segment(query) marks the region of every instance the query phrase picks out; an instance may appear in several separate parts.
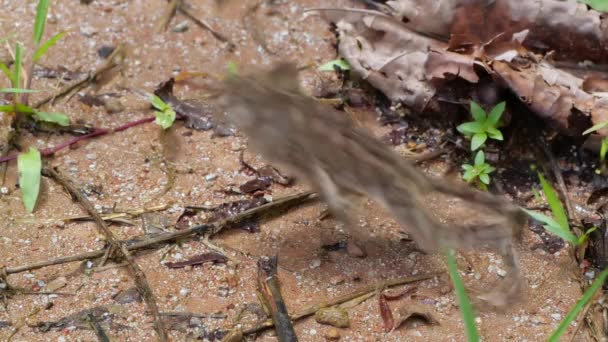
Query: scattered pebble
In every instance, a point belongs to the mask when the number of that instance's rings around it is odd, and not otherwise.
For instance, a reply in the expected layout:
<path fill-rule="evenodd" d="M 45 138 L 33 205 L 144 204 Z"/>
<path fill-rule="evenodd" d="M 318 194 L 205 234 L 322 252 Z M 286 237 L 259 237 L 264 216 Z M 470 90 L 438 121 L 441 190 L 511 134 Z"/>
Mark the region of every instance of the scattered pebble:
<path fill-rule="evenodd" d="M 339 340 L 341 336 L 339 331 L 337 329 L 333 328 L 331 328 L 325 333 L 325 337 L 327 340 L 331 340 L 336 341 L 334 340 Z"/>
<path fill-rule="evenodd" d="M 3 195 L 7 195 L 9 193 L 9 189 L 6 187 L 1 187 L 0 189 L 0 193 Z"/>
<path fill-rule="evenodd" d="M 558 313 L 553 313 L 555 314 L 551 314 L 551 318 L 556 321 L 560 321 L 562 319 L 562 315 Z"/>
<path fill-rule="evenodd" d="M 317 323 L 329 325 L 340 328 L 346 328 L 350 326 L 350 322 L 349 317 L 347 310 L 338 306 L 319 309 L 315 314 L 315 319 Z"/>
<path fill-rule="evenodd" d="M 172 30 L 173 32 L 180 33 L 187 31 L 189 28 L 188 21 L 182 21 L 173 27 Z"/>
<path fill-rule="evenodd" d="M 213 173 L 212 174 L 208 174 L 205 176 L 205 180 L 209 182 L 212 181 L 213 181 L 218 177 L 217 174 Z"/>
<path fill-rule="evenodd" d="M 181 296 L 186 296 L 191 292 L 188 289 L 184 288 L 181 288 L 179 292 Z"/>
<path fill-rule="evenodd" d="M 313 269 L 319 268 L 321 264 L 321 260 L 319 259 L 313 259 L 310 263 L 310 268 Z"/>
<path fill-rule="evenodd" d="M 337 285 L 342 283 L 346 280 L 345 279 L 343 275 L 339 275 L 331 277 L 329 281 L 331 285 Z"/>

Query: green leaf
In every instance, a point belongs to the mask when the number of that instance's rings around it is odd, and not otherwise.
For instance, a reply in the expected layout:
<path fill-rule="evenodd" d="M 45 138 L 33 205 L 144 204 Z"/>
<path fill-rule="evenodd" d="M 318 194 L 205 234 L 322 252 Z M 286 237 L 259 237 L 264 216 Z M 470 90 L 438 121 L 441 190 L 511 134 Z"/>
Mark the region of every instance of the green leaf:
<path fill-rule="evenodd" d="M 457 126 L 457 130 L 461 133 L 465 135 L 472 135 L 476 133 L 481 133 L 485 132 L 483 124 L 479 122 L 474 121 L 472 122 L 467 122 Z"/>
<path fill-rule="evenodd" d="M 608 153 L 608 138 L 603 138 L 605 139 L 602 139 L 600 150 L 600 162 L 602 163 L 604 162 L 606 158 L 606 154 Z"/>
<path fill-rule="evenodd" d="M 490 181 L 490 178 L 488 174 L 486 173 L 484 173 L 479 175 L 479 178 L 481 182 L 487 185 L 489 185 Z"/>
<path fill-rule="evenodd" d="M 474 151 L 478 149 L 480 147 L 486 142 L 487 138 L 488 137 L 486 133 L 476 133 L 473 137 L 471 141 L 471 150 Z"/>
<path fill-rule="evenodd" d="M 471 101 L 470 104 L 470 112 L 475 121 L 480 123 L 484 123 L 487 119 L 485 110 L 477 103 L 475 101 Z"/>
<path fill-rule="evenodd" d="M 22 59 L 22 49 L 23 51 L 22 44 L 18 43 L 16 44 L 15 55 L 14 67 L 13 78 L 13 82 L 12 86 L 15 88 L 20 88 L 21 69 L 22 67 L 21 61 Z"/>
<path fill-rule="evenodd" d="M 485 153 L 481 150 L 479 151 L 478 151 L 475 157 L 474 162 L 475 166 L 480 166 L 484 164 L 485 162 Z"/>
<path fill-rule="evenodd" d="M 598 11 L 608 12 L 608 1 L 604 0 L 578 0 L 578 2 L 584 3 L 588 5 L 594 9 Z"/>
<path fill-rule="evenodd" d="M 156 118 L 155 123 L 162 127 L 164 129 L 171 127 L 176 118 L 176 114 L 174 110 L 170 108 L 167 109 L 163 111 L 157 111 L 155 112 Z"/>
<path fill-rule="evenodd" d="M 37 90 L 28 89 L 20 88 L 0 88 L 0 93 L 14 93 L 18 94 L 23 93 L 33 93 L 40 92 Z"/>
<path fill-rule="evenodd" d="M 14 75 L 10 70 L 5 64 L 0 62 L 0 69 L 9 79 L 12 85 L 13 83 L 14 85 Z"/>
<path fill-rule="evenodd" d="M 570 231 L 567 215 L 563 206 L 557 194 L 551 185 L 545 179 L 539 171 L 538 173 L 539 179 L 541 183 L 542 188 L 555 219 L 559 225 L 561 227 L 565 230 Z"/>
<path fill-rule="evenodd" d="M 462 169 L 466 170 L 465 171 L 469 170 L 473 168 L 473 166 L 469 164 L 464 164 L 463 166 L 462 164 Z"/>
<path fill-rule="evenodd" d="M 38 48 L 35 52 L 32 58 L 33 62 L 37 62 L 47 51 L 50 47 L 54 46 L 58 41 L 64 37 L 67 33 L 66 31 L 62 31 L 52 37 L 40 46 Z"/>
<path fill-rule="evenodd" d="M 503 136 L 501 132 L 501 131 L 496 128 L 492 127 L 488 127 L 486 130 L 487 133 L 490 138 L 501 141 L 503 140 Z"/>
<path fill-rule="evenodd" d="M 504 101 L 498 104 L 493 108 L 488 116 L 488 120 L 487 121 L 488 127 L 496 127 L 496 126 L 500 119 L 505 109 L 506 105 Z M 503 139 L 499 139 L 497 140 L 501 140 Z"/>
<path fill-rule="evenodd" d="M 238 76 L 238 68 L 237 64 L 233 61 L 229 61 L 227 64 L 226 68 L 227 70 L 227 76 L 230 77 L 234 77 Z"/>
<path fill-rule="evenodd" d="M 543 227 L 550 232 L 567 241 L 573 244 L 573 245 L 577 245 L 579 241 L 578 239 L 569 229 L 565 230 L 551 217 L 531 210 L 521 208 L 524 212 L 534 219 L 544 224 Z"/>
<path fill-rule="evenodd" d="M 469 183 L 475 179 L 478 175 L 478 174 L 477 170 L 473 168 L 474 169 L 467 170 L 463 175 L 463 179 L 467 182 Z"/>
<path fill-rule="evenodd" d="M 18 161 L 19 183 L 22 193 L 22 199 L 25 207 L 28 212 L 33 212 L 39 192 L 42 165 L 40 152 L 34 148 L 30 147 L 29 151 L 25 153 L 20 153 L 18 156 Z"/>
<path fill-rule="evenodd" d="M 163 111 L 167 109 L 168 109 L 172 108 L 159 97 L 155 95 L 152 95 L 150 99 L 150 101 L 154 108 L 158 109 L 159 111 Z"/>
<path fill-rule="evenodd" d="M 28 106 L 18 103 L 15 105 L 0 105 L 0 112 L 17 112 L 29 114 L 34 114 L 36 111 L 32 108 Z"/>
<path fill-rule="evenodd" d="M 608 269 L 604 269 L 599 275 L 592 285 L 587 289 L 579 300 L 562 321 L 557 328 L 548 339 L 548 342 L 558 342 L 563 334 L 566 332 L 571 323 L 575 320 L 578 315 L 583 309 L 591 300 L 596 292 L 601 288 L 605 281 L 608 276 Z"/>
<path fill-rule="evenodd" d="M 453 283 L 460 309 L 461 314 L 463 318 L 467 340 L 469 342 L 476 342 L 480 340 L 475 324 L 475 315 L 462 280 L 458 271 L 454 255 L 454 251 L 451 249 L 445 252 L 446 256 L 449 273 Z"/>
<path fill-rule="evenodd" d="M 50 0 L 39 0 L 36 11 L 36 16 L 35 20 L 33 40 L 35 45 L 39 44 L 43 35 Z"/>
<path fill-rule="evenodd" d="M 583 132 L 583 135 L 586 135 L 599 130 L 607 126 L 608 125 L 608 121 L 604 121 L 597 124 L 588 129 Z"/>
<path fill-rule="evenodd" d="M 342 70 L 346 71 L 351 69 L 351 67 L 347 61 L 343 59 L 337 59 L 332 61 L 331 61 L 324 64 L 318 67 L 319 72 L 320 71 L 335 71 L 335 67 L 337 67 Z"/>
<path fill-rule="evenodd" d="M 68 126 L 70 123 L 70 119 L 66 115 L 59 113 L 40 112 L 36 112 L 33 116 L 37 119 L 41 121 L 49 122 L 57 124 L 61 126 Z"/>

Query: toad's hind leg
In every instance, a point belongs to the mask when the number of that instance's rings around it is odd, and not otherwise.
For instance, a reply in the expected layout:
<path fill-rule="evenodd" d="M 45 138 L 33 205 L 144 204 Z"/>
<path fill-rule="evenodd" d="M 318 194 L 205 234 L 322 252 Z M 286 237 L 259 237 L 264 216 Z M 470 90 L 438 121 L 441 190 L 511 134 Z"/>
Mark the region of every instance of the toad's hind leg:
<path fill-rule="evenodd" d="M 348 245 L 348 250 L 350 255 L 360 257 L 365 256 L 365 251 L 362 246 L 363 242 L 367 240 L 367 236 L 362 230 L 359 224 L 353 219 L 360 208 L 362 203 L 362 199 L 361 195 L 352 191 L 339 186 L 323 168 L 317 166 L 314 171 L 318 186 L 318 190 L 328 206 L 329 212 L 338 220 L 344 224 L 349 234 Z"/>

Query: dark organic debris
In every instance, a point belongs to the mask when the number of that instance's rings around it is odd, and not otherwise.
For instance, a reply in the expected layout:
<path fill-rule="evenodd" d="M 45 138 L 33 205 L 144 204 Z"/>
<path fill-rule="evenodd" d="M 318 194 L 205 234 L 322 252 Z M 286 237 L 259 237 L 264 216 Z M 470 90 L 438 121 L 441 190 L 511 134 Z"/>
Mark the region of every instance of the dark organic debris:
<path fill-rule="evenodd" d="M 540 224 L 531 223 L 530 226 L 530 230 L 537 234 L 541 239 L 542 243 L 535 244 L 532 248 L 533 250 L 537 249 L 541 249 L 551 254 L 555 253 L 565 247 L 565 243 L 563 239 L 547 232 L 545 228 Z"/>
<path fill-rule="evenodd" d="M 391 331 L 394 327 L 395 321 L 390 307 L 386 298 L 383 294 L 379 294 L 379 307 L 382 320 L 385 332 L 387 332 Z"/>
<path fill-rule="evenodd" d="M 57 321 L 43 322 L 39 322 L 37 326 L 38 330 L 42 332 L 46 332 L 52 329 L 63 329 L 69 327 L 75 327 L 76 329 L 91 330 L 91 327 L 89 321 L 91 316 L 106 330 L 120 330 L 131 329 L 127 326 L 112 322 L 117 312 L 119 312 L 123 309 L 118 305 L 108 305 L 106 306 L 100 306 L 89 309 L 86 309 L 65 317 Z"/>
<path fill-rule="evenodd" d="M 255 179 L 248 181 L 240 186 L 239 190 L 244 193 L 250 194 L 254 193 L 258 191 L 262 191 L 268 189 L 272 183 L 272 180 L 268 177 L 260 177 Z"/>
<path fill-rule="evenodd" d="M 174 78 L 171 78 L 167 81 L 160 83 L 154 93 L 154 94 L 158 96 L 166 103 L 172 106 L 176 113 L 184 119 L 186 127 L 192 128 L 198 130 L 209 130 L 217 127 L 212 118 L 212 114 L 215 109 L 206 104 L 192 103 L 180 100 L 173 93 L 173 87 L 175 82 Z M 216 135 L 222 136 L 233 135 L 235 132 L 231 132 L 224 127 L 222 127 Z"/>
<path fill-rule="evenodd" d="M 111 55 L 114 51 L 116 47 L 114 46 L 106 45 L 102 45 L 97 51 L 98 56 L 101 58 L 105 59 Z"/>
<path fill-rule="evenodd" d="M 260 206 L 269 202 L 263 197 L 255 197 L 255 198 L 224 203 L 214 208 L 191 207 L 187 207 L 179 218 L 176 225 L 180 229 L 184 229 L 194 224 L 216 222 L 233 216 L 245 211 Z M 245 230 L 249 232 L 257 232 L 259 229 L 259 224 L 257 219 L 248 219 L 226 228 L 236 228 Z M 203 217 L 199 217 L 200 212 L 206 213 Z"/>
<path fill-rule="evenodd" d="M 228 260 L 226 256 L 216 252 L 209 252 L 194 256 L 184 261 L 174 262 L 169 262 L 165 263 L 166 267 L 174 269 L 179 268 L 183 268 L 187 266 L 195 266 L 210 262 L 217 263 L 224 263 Z"/>
<path fill-rule="evenodd" d="M 398 309 L 398 317 L 392 330 L 396 330 L 405 324 L 408 328 L 417 326 L 421 324 L 428 325 L 439 325 L 439 321 L 433 316 L 426 306 L 420 304 L 414 303 L 407 303 Z"/>
<path fill-rule="evenodd" d="M 126 304 L 136 302 L 142 302 L 142 300 L 141 296 L 138 291 L 136 287 L 132 287 L 130 288 L 122 291 L 117 294 L 113 297 L 114 301 L 118 303 L 119 304 Z"/>
<path fill-rule="evenodd" d="M 66 81 L 70 81 L 79 79 L 83 79 L 88 77 L 88 73 L 82 72 L 72 71 L 62 66 L 56 68 L 40 67 L 35 68 L 33 72 L 33 77 L 38 78 L 60 79 Z"/>
<path fill-rule="evenodd" d="M 0 329 L 2 329 L 7 328 L 11 326 L 11 323 L 8 321 L 0 321 Z"/>

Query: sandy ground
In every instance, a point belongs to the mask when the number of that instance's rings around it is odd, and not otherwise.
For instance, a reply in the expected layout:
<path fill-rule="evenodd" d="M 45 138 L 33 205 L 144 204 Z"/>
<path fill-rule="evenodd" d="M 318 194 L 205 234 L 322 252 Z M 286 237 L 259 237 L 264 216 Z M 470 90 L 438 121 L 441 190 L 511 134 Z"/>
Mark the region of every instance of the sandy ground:
<path fill-rule="evenodd" d="M 242 70 L 283 60 L 316 65 L 336 58 L 335 39 L 327 24 L 316 18 L 301 19 L 303 10 L 314 6 L 348 6 L 350 1 L 280 1 L 272 7 L 282 15 L 267 16 L 268 6 L 258 13 L 256 26 L 275 55 L 269 54 L 252 38 L 254 29 L 240 20 L 254 1 L 236 1 L 219 10 L 212 1 L 190 1 L 193 13 L 237 44 L 232 53 L 209 33 L 178 14 L 165 33 L 156 33 L 154 28 L 165 9 L 164 1 L 95 1 L 87 6 L 72 0 L 53 1 L 46 36 L 68 29 L 69 34 L 40 61 L 43 66 L 88 71 L 104 63 L 96 51 L 104 45 L 126 44 L 128 48 L 125 77 L 99 91 L 117 93 L 125 110 L 109 115 L 103 107 L 89 107 L 74 97 L 48 108 L 97 127 L 112 127 L 153 115 L 144 101 L 121 87 L 152 91 L 156 85 L 181 71 L 217 73 L 223 71 L 228 60 L 235 61 Z M 341 237 L 334 220 L 317 221 L 322 204 L 307 205 L 262 224 L 259 234 L 233 229 L 214 238 L 214 243 L 224 248 L 231 260 L 225 264 L 211 264 L 185 269 L 169 269 L 159 262 L 181 260 L 209 250 L 199 239 L 186 239 L 169 249 L 159 249 L 139 254 L 137 261 L 145 271 L 162 312 L 223 313 L 227 318 L 204 318 L 187 321 L 190 327 L 169 331 L 175 342 L 218 329 L 229 329 L 240 310 L 256 307 L 256 258 L 265 255 L 278 255 L 283 294 L 289 309 L 293 312 L 379 281 L 411 275 L 446 271 L 441 257 L 416 253 L 414 244 L 400 239 L 399 227 L 371 203 L 365 203 L 361 221 L 369 228 L 374 242 L 367 259 L 350 258 L 344 251 L 325 251 L 322 246 L 337 242 Z M 212 132 L 191 130 L 179 123 L 169 133 L 171 152 L 168 160 L 163 155 L 158 125 L 148 124 L 82 143 L 76 149 L 66 149 L 47 160 L 81 186 L 99 186 L 100 192 L 87 197 L 99 208 L 131 209 L 166 204 L 170 208 L 156 216 L 173 224 L 186 205 L 214 205 L 247 197 L 226 195 L 217 191 L 253 178 L 240 171 L 239 152 L 247 145 L 243 136 L 212 137 Z M 135 284 L 125 268 L 113 267 L 86 273 L 78 262 L 8 276 L 10 285 L 45 292 L 50 284 L 67 281 L 59 295 L 17 295 L 7 299 L 0 308 L 0 322 L 11 322 L 11 326 L 0 325 L 0 339 L 4 340 L 18 327 L 12 341 L 95 341 L 94 332 L 69 327 L 42 332 L 30 326 L 42 321 L 54 321 L 79 311 L 103 305 L 111 305 L 116 325 L 105 330 L 116 341 L 146 341 L 155 339 L 150 317 L 142 303 L 117 304 L 114 297 Z M 91 222 L 58 223 L 61 217 L 84 213 L 56 183 L 43 178 L 41 196 L 34 214 L 27 214 L 21 203 L 15 162 L 11 162 L 3 184 L 9 192 L 0 196 L 0 266 L 12 267 L 101 248 L 104 242 Z M 478 312 L 478 326 L 485 341 L 536 341 L 545 339 L 582 294 L 565 249 L 553 255 L 530 248 L 539 239 L 526 228 L 520 252 L 525 284 L 523 299 L 503 312 Z M 394 310 L 417 302 L 427 308 L 441 325 L 406 327 L 385 334 L 376 296 L 349 310 L 351 327 L 337 330 L 343 341 L 464 341 L 463 325 L 451 286 L 446 275 L 417 283 L 415 294 L 389 303 Z M 500 258 L 489 254 L 466 253 L 458 257 L 463 277 L 470 288 L 487 289 L 500 279 Z M 29 45 L 36 3 L 4 0 L 1 8 L 11 16 L 0 21 L 2 35 L 11 35 Z M 321 341 L 332 328 L 309 318 L 294 324 L 300 341 Z M 30 134 L 24 131 L 18 141 L 23 146 L 48 147 L 68 139 L 67 135 Z M 311 94 L 324 82 L 331 82 L 332 76 L 309 71 L 303 72 L 303 85 Z M 125 239 L 143 234 L 141 219 L 135 217 L 133 226 L 113 225 L 112 230 Z M 44 97 L 62 86 L 58 80 L 34 79 L 33 88 L 43 90 L 33 98 Z M 275 199 L 307 189 L 304 184 L 286 187 L 274 184 L 266 194 Z M 458 216 L 458 206 L 438 199 L 428 202 L 433 211 Z M 176 164 L 177 175 L 168 193 L 162 194 L 168 179 L 165 166 L 168 161 Z M 197 98 L 203 91 L 179 84 L 175 93 L 181 98 Z M 248 150 L 245 158 L 258 167 L 265 162 Z M 439 161 L 429 166 L 426 172 L 439 173 L 446 168 Z M 276 341 L 271 330 L 256 337 L 260 341 Z M 184 21 L 189 30 L 175 33 L 173 28 Z M 380 135 L 387 130 L 376 124 L 371 128 Z M 375 112 L 362 114 L 374 121 Z M 0 79 L 0 87 L 7 86 L 6 79 Z M 586 334 L 581 333 L 577 340 L 586 340 Z"/>

